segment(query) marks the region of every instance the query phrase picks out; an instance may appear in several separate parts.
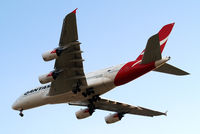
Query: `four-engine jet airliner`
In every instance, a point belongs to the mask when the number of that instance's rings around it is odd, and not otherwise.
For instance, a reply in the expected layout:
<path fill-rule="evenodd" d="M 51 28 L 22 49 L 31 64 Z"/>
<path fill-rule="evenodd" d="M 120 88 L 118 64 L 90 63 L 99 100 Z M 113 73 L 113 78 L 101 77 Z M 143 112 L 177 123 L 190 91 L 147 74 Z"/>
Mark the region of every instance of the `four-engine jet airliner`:
<path fill-rule="evenodd" d="M 174 25 L 174 23 L 169 24 L 164 26 L 158 33 L 150 37 L 148 40 L 146 47 L 137 58 L 135 61 L 131 61 L 125 64 L 122 64 L 104 69 L 94 72 L 89 73 L 85 75 L 83 67 L 83 61 L 81 53 L 80 44 L 81 44 L 78 40 L 77 28 L 76 19 L 76 9 L 67 15 L 64 19 L 59 43 L 59 47 L 51 51 L 48 51 L 41 55 L 45 61 L 49 61 L 55 59 L 54 70 L 47 74 L 39 76 L 39 80 L 41 84 L 51 83 L 46 85 L 38 87 L 26 92 L 17 99 L 12 106 L 13 109 L 20 111 L 19 115 L 23 116 L 22 111 L 33 108 L 48 104 L 68 103 L 69 105 L 82 106 L 87 107 L 76 112 L 76 118 L 81 119 L 91 116 L 96 109 L 105 110 L 115 112 L 105 117 L 106 124 L 113 123 L 121 120 L 124 114 L 132 114 L 153 117 L 153 116 L 166 115 L 166 113 L 152 110 L 142 107 L 138 106 L 134 106 L 122 103 L 113 101 L 99 97 L 103 94 L 118 86 L 120 86 L 129 82 L 151 71 L 155 71 L 165 73 L 177 75 L 187 75 L 188 73 L 171 65 L 166 63 L 171 57 L 162 58 L 161 54 L 167 42 L 170 33 Z"/>

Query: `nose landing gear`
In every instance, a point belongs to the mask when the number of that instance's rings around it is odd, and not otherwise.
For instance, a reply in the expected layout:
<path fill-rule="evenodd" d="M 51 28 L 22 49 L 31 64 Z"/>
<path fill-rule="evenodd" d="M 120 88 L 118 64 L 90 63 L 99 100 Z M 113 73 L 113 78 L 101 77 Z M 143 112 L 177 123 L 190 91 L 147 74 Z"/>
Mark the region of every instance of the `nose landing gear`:
<path fill-rule="evenodd" d="M 21 109 L 19 114 L 22 118 L 24 116 L 23 111 L 23 109 Z"/>

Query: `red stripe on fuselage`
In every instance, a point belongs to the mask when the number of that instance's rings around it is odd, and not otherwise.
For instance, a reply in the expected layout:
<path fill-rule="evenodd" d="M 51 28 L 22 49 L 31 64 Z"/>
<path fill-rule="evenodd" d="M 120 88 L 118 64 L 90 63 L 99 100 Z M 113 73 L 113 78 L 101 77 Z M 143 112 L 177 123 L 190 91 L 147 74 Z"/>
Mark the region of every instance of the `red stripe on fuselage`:
<path fill-rule="evenodd" d="M 119 86 L 129 82 L 135 79 L 152 70 L 155 68 L 155 62 L 150 63 L 146 64 L 139 64 L 141 63 L 136 64 L 134 64 L 138 62 L 138 60 L 135 61 L 133 61 L 129 62 L 122 67 L 117 74 L 114 80 L 114 84 L 117 86 Z"/>

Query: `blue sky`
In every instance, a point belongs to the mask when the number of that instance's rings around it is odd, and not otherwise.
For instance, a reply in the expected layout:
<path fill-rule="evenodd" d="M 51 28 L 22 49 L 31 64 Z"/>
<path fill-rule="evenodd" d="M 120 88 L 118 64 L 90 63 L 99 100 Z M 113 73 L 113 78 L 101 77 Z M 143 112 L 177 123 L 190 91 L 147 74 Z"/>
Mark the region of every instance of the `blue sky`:
<path fill-rule="evenodd" d="M 109 133 L 122 134 L 120 133 L 155 134 L 160 134 L 179 133 L 183 134 L 194 133 L 199 133 L 200 111 L 199 68 L 199 51 L 200 47 L 199 42 L 200 32 L 199 1 L 176 1 L 172 0 L 166 1 L 155 0 L 147 2 L 143 0 L 139 1 L 127 0 L 122 1 L 118 0 L 103 1 L 73 0 L 48 1 L 46 0 L 2 0 L 0 3 L 0 47 L 1 67 L 0 71 L 1 77 L 1 88 L 0 107 L 1 105 L 0 133 L 41 134 L 47 133 L 52 134 L 57 133 L 61 134 L 72 133 L 97 133 L 95 134 Z M 50 49 L 57 47 L 59 39 L 64 16 L 76 8 L 78 8 L 77 13 L 77 19 L 79 39 L 82 43 L 81 47 L 84 52 L 83 56 L 85 60 L 84 65 L 86 73 L 92 71 L 130 61 L 135 59 L 145 47 L 148 38 L 159 31 L 162 26 L 169 23 L 176 22 L 162 56 L 171 56 L 169 63 L 181 68 L 191 73 L 191 75 L 180 77 L 152 72 L 147 74 L 132 82 L 117 88 L 102 96 L 110 99 L 162 111 L 168 110 L 168 117 L 163 116 L 151 118 L 132 115 L 126 115 L 120 122 L 109 125 L 105 124 L 104 117 L 111 112 L 96 110 L 92 117 L 82 120 L 77 120 L 74 113 L 81 107 L 73 107 L 66 104 L 48 105 L 30 110 L 24 111 L 25 116 L 22 118 L 18 116 L 18 112 L 11 109 L 11 106 L 15 99 L 24 92 L 40 85 L 38 80 L 38 76 L 52 70 L 55 61 L 45 62 L 42 59 L 41 54 Z"/>

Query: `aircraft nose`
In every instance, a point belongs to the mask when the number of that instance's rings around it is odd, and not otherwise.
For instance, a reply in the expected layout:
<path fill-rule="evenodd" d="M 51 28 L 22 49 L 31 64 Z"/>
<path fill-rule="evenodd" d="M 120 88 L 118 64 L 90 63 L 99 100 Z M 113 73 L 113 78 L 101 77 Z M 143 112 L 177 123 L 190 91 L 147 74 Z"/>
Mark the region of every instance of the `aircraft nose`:
<path fill-rule="evenodd" d="M 18 101 L 15 101 L 12 106 L 12 109 L 15 110 L 19 110 L 19 106 Z"/>
<path fill-rule="evenodd" d="M 12 106 L 13 111 L 14 110 L 17 110 L 17 106 L 15 101 Z"/>

